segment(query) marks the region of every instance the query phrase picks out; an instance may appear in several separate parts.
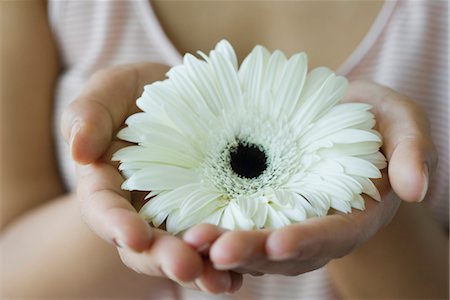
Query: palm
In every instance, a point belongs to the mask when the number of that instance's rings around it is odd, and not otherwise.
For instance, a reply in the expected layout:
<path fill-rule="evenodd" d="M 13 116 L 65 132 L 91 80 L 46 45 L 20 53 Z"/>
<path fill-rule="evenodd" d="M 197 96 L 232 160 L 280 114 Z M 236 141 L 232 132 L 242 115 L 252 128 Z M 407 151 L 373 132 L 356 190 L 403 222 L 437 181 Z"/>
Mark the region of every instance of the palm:
<path fill-rule="evenodd" d="M 242 272 L 259 273 L 298 274 L 320 267 L 332 258 L 344 255 L 365 241 L 390 220 L 398 208 L 399 201 L 386 197 L 379 203 L 367 198 L 365 212 L 356 211 L 347 215 L 335 213 L 321 218 L 315 218 L 271 232 L 266 230 L 226 232 L 212 225 L 199 225 L 187 231 L 183 237 L 185 242 L 160 230 L 154 230 L 136 213 L 145 200 L 142 193 L 123 191 L 120 187 L 123 181 L 116 164 L 111 163 L 110 156 L 118 149 L 124 146 L 123 142 L 111 140 L 126 118 L 135 110 L 134 102 L 141 92 L 143 85 L 163 78 L 168 67 L 154 64 L 136 64 L 106 70 L 93 77 L 80 97 L 64 112 L 62 127 L 65 140 L 70 141 L 73 159 L 80 164 L 78 196 L 83 216 L 87 224 L 103 239 L 121 246 L 120 252 L 125 264 L 140 272 L 155 276 L 167 276 L 177 281 L 191 281 L 201 276 L 201 281 L 212 290 L 225 292 L 238 289 L 242 278 L 233 273 L 215 271 L 208 260 L 202 260 L 198 253 L 208 254 L 216 269 L 234 269 Z M 426 185 L 427 176 L 423 177 L 425 162 L 432 172 L 436 162 L 436 155 L 429 136 L 426 118 L 409 100 L 389 89 L 367 82 L 351 83 L 346 101 L 361 101 L 372 104 L 385 142 L 383 150 L 389 161 L 389 180 L 399 198 L 409 201 L 418 201 L 423 197 Z M 382 195 L 388 195 L 390 188 L 386 171 L 383 178 L 376 184 Z"/>

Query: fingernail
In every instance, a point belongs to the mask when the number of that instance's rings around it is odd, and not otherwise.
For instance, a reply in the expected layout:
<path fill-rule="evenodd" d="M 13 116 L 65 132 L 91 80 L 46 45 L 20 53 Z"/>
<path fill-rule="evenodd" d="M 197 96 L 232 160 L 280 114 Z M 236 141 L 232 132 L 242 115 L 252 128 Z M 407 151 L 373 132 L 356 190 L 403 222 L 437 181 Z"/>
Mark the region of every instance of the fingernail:
<path fill-rule="evenodd" d="M 290 252 L 278 254 L 272 255 L 269 256 L 269 259 L 273 261 L 281 261 L 288 260 L 296 258 L 300 255 L 300 252 L 298 251 L 294 251 L 296 252 Z"/>
<path fill-rule="evenodd" d="M 121 240 L 116 238 L 112 238 L 114 239 L 112 240 L 114 245 L 119 248 L 125 250 L 135 252 L 135 250 L 131 249 L 128 245 Z"/>
<path fill-rule="evenodd" d="M 170 279 L 176 282 L 179 282 L 180 280 L 176 278 L 177 277 L 173 274 L 171 270 L 167 269 L 167 270 L 163 268 L 161 268 L 161 270 L 163 273 L 165 275 Z"/>
<path fill-rule="evenodd" d="M 199 278 L 195 280 L 195 284 L 199 287 L 201 291 L 206 292 L 212 294 L 224 293 L 228 292 L 231 288 L 232 283 L 231 280 L 230 276 L 227 274 L 223 274 L 227 276 L 221 276 L 220 280 L 216 281 L 216 285 L 217 283 L 219 285 L 216 291 L 212 291 L 207 288 L 203 284 L 200 278 Z"/>
<path fill-rule="evenodd" d="M 72 126 L 69 140 L 69 144 L 71 148 L 75 137 L 80 130 L 81 128 L 80 122 L 79 121 L 75 121 Z"/>
<path fill-rule="evenodd" d="M 422 202 L 424 199 L 426 195 L 428 190 L 429 176 L 429 172 L 428 165 L 426 164 L 424 164 L 423 168 L 423 172 L 424 182 L 422 190 L 421 195 L 419 202 Z"/>
<path fill-rule="evenodd" d="M 236 263 L 222 265 L 220 264 L 214 264 L 214 268 L 217 270 L 227 270 L 234 269 L 243 265 L 245 263 L 241 262 L 238 262 Z"/>
<path fill-rule="evenodd" d="M 124 249 L 125 248 L 125 244 L 119 239 L 115 238 L 112 239 L 113 243 L 116 247 Z"/>
<path fill-rule="evenodd" d="M 207 293 L 211 293 L 203 284 L 200 279 L 195 279 L 194 283 L 199 289 L 200 290 Z"/>
<path fill-rule="evenodd" d="M 205 252 L 210 248 L 211 244 L 210 243 L 206 243 L 202 245 L 197 248 L 197 252 L 201 253 L 204 252 Z"/>

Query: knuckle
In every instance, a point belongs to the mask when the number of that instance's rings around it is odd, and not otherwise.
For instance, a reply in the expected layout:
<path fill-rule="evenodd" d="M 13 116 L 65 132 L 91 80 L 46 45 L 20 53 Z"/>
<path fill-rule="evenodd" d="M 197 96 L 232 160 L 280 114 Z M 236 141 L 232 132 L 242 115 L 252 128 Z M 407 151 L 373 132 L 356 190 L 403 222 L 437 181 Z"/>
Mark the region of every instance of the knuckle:
<path fill-rule="evenodd" d="M 93 74 L 89 80 L 92 81 L 105 81 L 116 80 L 120 78 L 122 73 L 123 73 L 125 67 L 123 66 L 109 66 L 111 67 L 106 67 L 95 72 Z"/>

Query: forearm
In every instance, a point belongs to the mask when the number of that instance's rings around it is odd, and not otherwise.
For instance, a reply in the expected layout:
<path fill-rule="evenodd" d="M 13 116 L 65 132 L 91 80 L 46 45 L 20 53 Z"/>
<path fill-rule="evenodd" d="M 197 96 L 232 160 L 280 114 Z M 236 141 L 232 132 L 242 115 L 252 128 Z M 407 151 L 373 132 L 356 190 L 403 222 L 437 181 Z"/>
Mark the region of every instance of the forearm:
<path fill-rule="evenodd" d="M 123 265 L 114 247 L 102 241 L 90 231 L 81 220 L 74 196 L 63 196 L 20 217 L 5 230 L 0 237 L 0 243 L 2 259 L 1 278 L 1 299 L 8 299 L 16 297 L 30 299 L 40 298 L 74 299 L 84 298 L 139 297 L 146 295 L 155 294 L 155 286 L 163 287 L 168 283 L 160 279 L 137 274 Z"/>
<path fill-rule="evenodd" d="M 348 256 L 331 262 L 328 268 L 333 280 L 343 299 L 381 298 L 390 299 L 409 299 L 413 298 L 434 299 L 448 299 L 448 238 L 432 217 L 423 204 L 402 204 L 394 220 L 367 243 Z"/>
<path fill-rule="evenodd" d="M 59 175 L 54 151 L 52 123 L 53 101 L 53 91 L 60 69 L 56 46 L 47 20 L 46 7 L 45 1 L 1 1 L 0 5 L 1 19 L 1 47 L 2 53 L 0 107 L 1 124 L 0 129 L 0 167 L 1 175 L 0 202 L 2 209 L 2 215 L 0 219 L 0 229 L 28 210 L 64 193 L 64 188 Z"/>

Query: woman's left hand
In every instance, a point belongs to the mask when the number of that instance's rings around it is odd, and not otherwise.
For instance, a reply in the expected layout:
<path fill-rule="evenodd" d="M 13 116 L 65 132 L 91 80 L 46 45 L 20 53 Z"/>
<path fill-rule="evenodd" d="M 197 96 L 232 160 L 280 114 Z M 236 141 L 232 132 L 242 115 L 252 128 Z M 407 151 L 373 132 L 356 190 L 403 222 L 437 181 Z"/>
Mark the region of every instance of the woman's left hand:
<path fill-rule="evenodd" d="M 436 151 L 431 141 L 427 119 L 423 111 L 414 102 L 390 89 L 370 82 L 359 81 L 350 83 L 349 89 L 343 100 L 345 102 L 362 102 L 371 104 L 378 123 L 378 128 L 384 139 L 383 151 L 389 162 L 388 170 L 384 170 L 382 179 L 374 181 L 382 197 L 382 202 L 378 202 L 365 195 L 366 209 L 363 211 L 354 210 L 351 214 L 334 213 L 327 216 L 314 218 L 272 231 L 266 230 L 242 231 L 225 231 L 215 226 L 206 224 L 197 225 L 186 232 L 183 237 L 185 241 L 209 256 L 216 269 L 236 271 L 255 275 L 270 274 L 297 275 L 320 268 L 333 259 L 347 255 L 354 249 L 368 240 L 379 230 L 389 223 L 398 209 L 400 202 L 396 197 L 385 197 L 393 190 L 400 199 L 410 202 L 421 202 L 427 193 L 429 175 L 434 170 L 437 160 Z"/>

